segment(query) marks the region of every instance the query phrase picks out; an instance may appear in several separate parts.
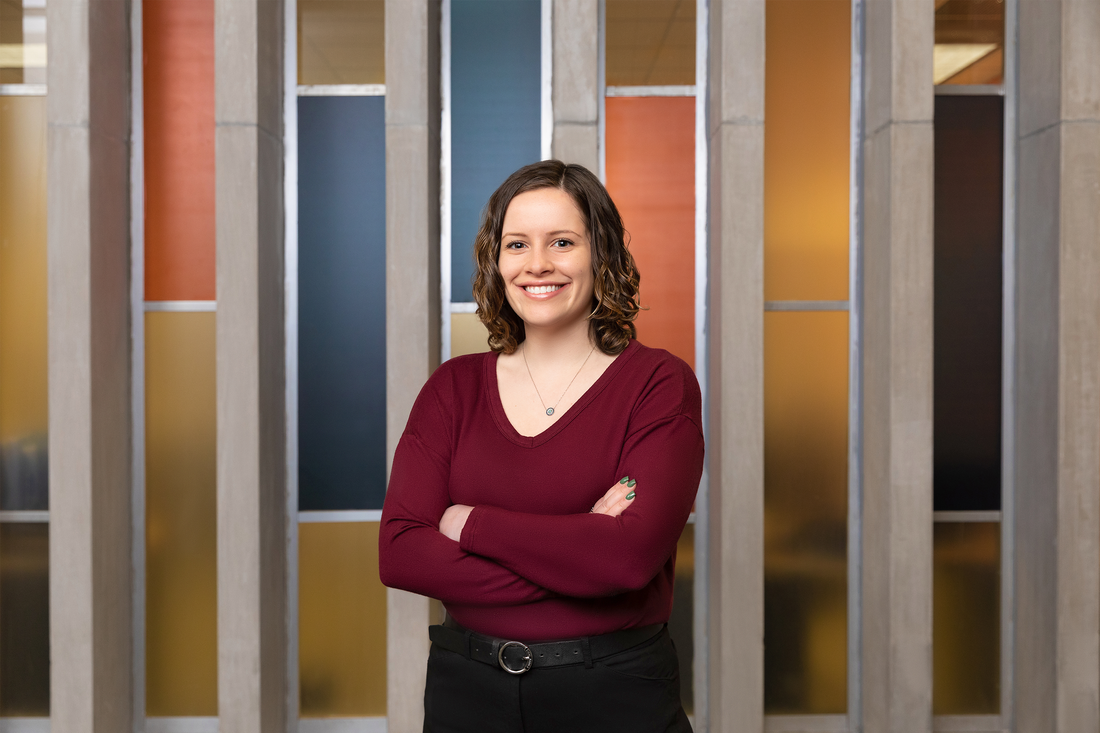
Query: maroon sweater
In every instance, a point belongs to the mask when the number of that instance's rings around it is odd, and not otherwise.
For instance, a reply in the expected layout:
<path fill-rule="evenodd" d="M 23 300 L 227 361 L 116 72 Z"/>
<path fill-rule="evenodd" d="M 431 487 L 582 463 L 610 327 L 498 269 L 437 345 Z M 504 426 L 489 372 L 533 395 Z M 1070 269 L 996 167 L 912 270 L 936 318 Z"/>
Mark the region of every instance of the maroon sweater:
<path fill-rule="evenodd" d="M 590 389 L 555 423 L 535 437 L 522 437 L 506 418 L 497 387 L 495 353 L 457 357 L 443 364 L 422 388 L 396 450 L 380 529 L 380 571 L 383 584 L 440 599 L 457 623 L 486 634 L 528 641 L 579 637 L 668 621 L 672 606 L 675 548 L 695 498 L 703 463 L 700 389 L 689 365 L 669 353 L 632 341 Z M 637 480 L 635 501 L 617 518 L 590 513 L 589 509 L 614 484 L 627 474 Z M 457 544 L 437 531 L 441 516 L 452 503 L 474 506 Z"/>

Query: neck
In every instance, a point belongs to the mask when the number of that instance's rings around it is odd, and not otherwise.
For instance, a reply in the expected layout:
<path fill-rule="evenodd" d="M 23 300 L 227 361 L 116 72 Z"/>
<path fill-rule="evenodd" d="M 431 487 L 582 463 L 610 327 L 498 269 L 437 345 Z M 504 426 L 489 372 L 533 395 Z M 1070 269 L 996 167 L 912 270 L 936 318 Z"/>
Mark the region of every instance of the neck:
<path fill-rule="evenodd" d="M 564 329 L 547 330 L 527 328 L 523 348 L 528 359 L 537 361 L 542 364 L 574 361 L 590 352 L 596 345 L 590 334 L 589 322 L 585 320 Z"/>

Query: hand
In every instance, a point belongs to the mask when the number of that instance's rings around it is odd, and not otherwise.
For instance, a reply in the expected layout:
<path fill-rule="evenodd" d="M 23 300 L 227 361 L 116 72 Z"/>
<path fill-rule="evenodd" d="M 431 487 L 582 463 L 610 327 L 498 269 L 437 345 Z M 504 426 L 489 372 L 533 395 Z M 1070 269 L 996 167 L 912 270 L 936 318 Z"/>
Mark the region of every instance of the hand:
<path fill-rule="evenodd" d="M 447 508 L 440 520 L 439 527 L 439 531 L 450 539 L 456 542 L 460 541 L 462 531 L 469 516 L 472 511 L 473 507 L 465 505 L 457 504 Z"/>
<path fill-rule="evenodd" d="M 625 477 L 609 489 L 604 496 L 590 509 L 591 513 L 607 515 L 613 517 L 619 516 L 633 501 L 635 497 L 635 490 L 636 480 Z"/>

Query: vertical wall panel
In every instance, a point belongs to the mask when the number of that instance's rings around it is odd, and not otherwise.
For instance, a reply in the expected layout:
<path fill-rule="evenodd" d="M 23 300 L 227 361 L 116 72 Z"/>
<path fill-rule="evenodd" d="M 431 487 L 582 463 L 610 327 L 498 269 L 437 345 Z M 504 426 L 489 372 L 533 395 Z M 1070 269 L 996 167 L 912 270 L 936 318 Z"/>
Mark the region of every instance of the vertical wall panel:
<path fill-rule="evenodd" d="M 384 0 L 297 0 L 297 33 L 298 83 L 303 85 L 326 84 L 385 84 L 384 33 Z"/>
<path fill-rule="evenodd" d="M 145 300 L 211 300 L 215 298 L 214 233 L 214 0 L 156 0 L 143 4 L 144 41 L 145 233 Z"/>
<path fill-rule="evenodd" d="M 149 716 L 192 716 L 217 715 L 216 494 L 215 313 L 146 313 L 146 707 Z"/>
<path fill-rule="evenodd" d="M 850 3 L 845 0 L 768 0 L 767 5 L 765 124 L 765 300 L 843 300 L 848 297 L 849 143 Z"/>
<path fill-rule="evenodd" d="M 631 250 L 641 274 L 640 303 L 649 309 L 640 313 L 636 322 L 639 340 L 649 346 L 665 348 L 694 366 L 695 253 L 695 99 L 690 97 L 607 98 L 606 102 L 606 169 L 608 189 L 623 218 Z"/>
<path fill-rule="evenodd" d="M 43 510 L 47 508 L 47 409 L 46 184 L 46 97 L 0 97 L 0 510 Z"/>
<path fill-rule="evenodd" d="M 301 510 L 380 509 L 385 492 L 386 401 L 385 282 L 385 141 L 383 97 L 301 97 L 299 104 L 299 505 Z"/>
<path fill-rule="evenodd" d="M 378 522 L 330 523 L 301 523 L 299 530 L 299 617 L 300 703 L 302 717 L 361 716 L 384 716 L 386 712 L 386 590 L 378 576 Z"/>
<path fill-rule="evenodd" d="M 452 302 L 472 302 L 472 248 L 482 211 L 493 191 L 516 169 L 541 159 L 541 5 L 539 0 L 451 0 L 451 123 L 452 145 L 451 167 L 452 187 Z"/>
<path fill-rule="evenodd" d="M 605 32 L 606 82 L 607 86 L 640 85 L 691 85 L 695 83 L 695 66 L 696 0 L 605 0 Z"/>
<path fill-rule="evenodd" d="M 47 717 L 50 713 L 50 676 L 48 524 L 44 523 L 3 524 L 0 530 L 0 717 Z"/>

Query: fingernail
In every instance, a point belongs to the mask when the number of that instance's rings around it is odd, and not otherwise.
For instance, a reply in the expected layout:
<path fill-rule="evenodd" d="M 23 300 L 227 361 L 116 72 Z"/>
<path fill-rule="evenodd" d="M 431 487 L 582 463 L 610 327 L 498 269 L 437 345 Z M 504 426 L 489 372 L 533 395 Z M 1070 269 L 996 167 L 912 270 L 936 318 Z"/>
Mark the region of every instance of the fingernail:
<path fill-rule="evenodd" d="M 632 479 L 630 479 L 627 483 L 627 487 L 633 488 L 636 484 L 636 480 Z"/>
<path fill-rule="evenodd" d="M 637 492 L 632 491 L 627 494 L 625 498 L 628 500 L 631 500 L 635 498 L 635 493 Z"/>
<path fill-rule="evenodd" d="M 630 480 L 628 476 L 624 476 L 623 478 L 619 480 L 618 484 L 625 484 Z"/>

